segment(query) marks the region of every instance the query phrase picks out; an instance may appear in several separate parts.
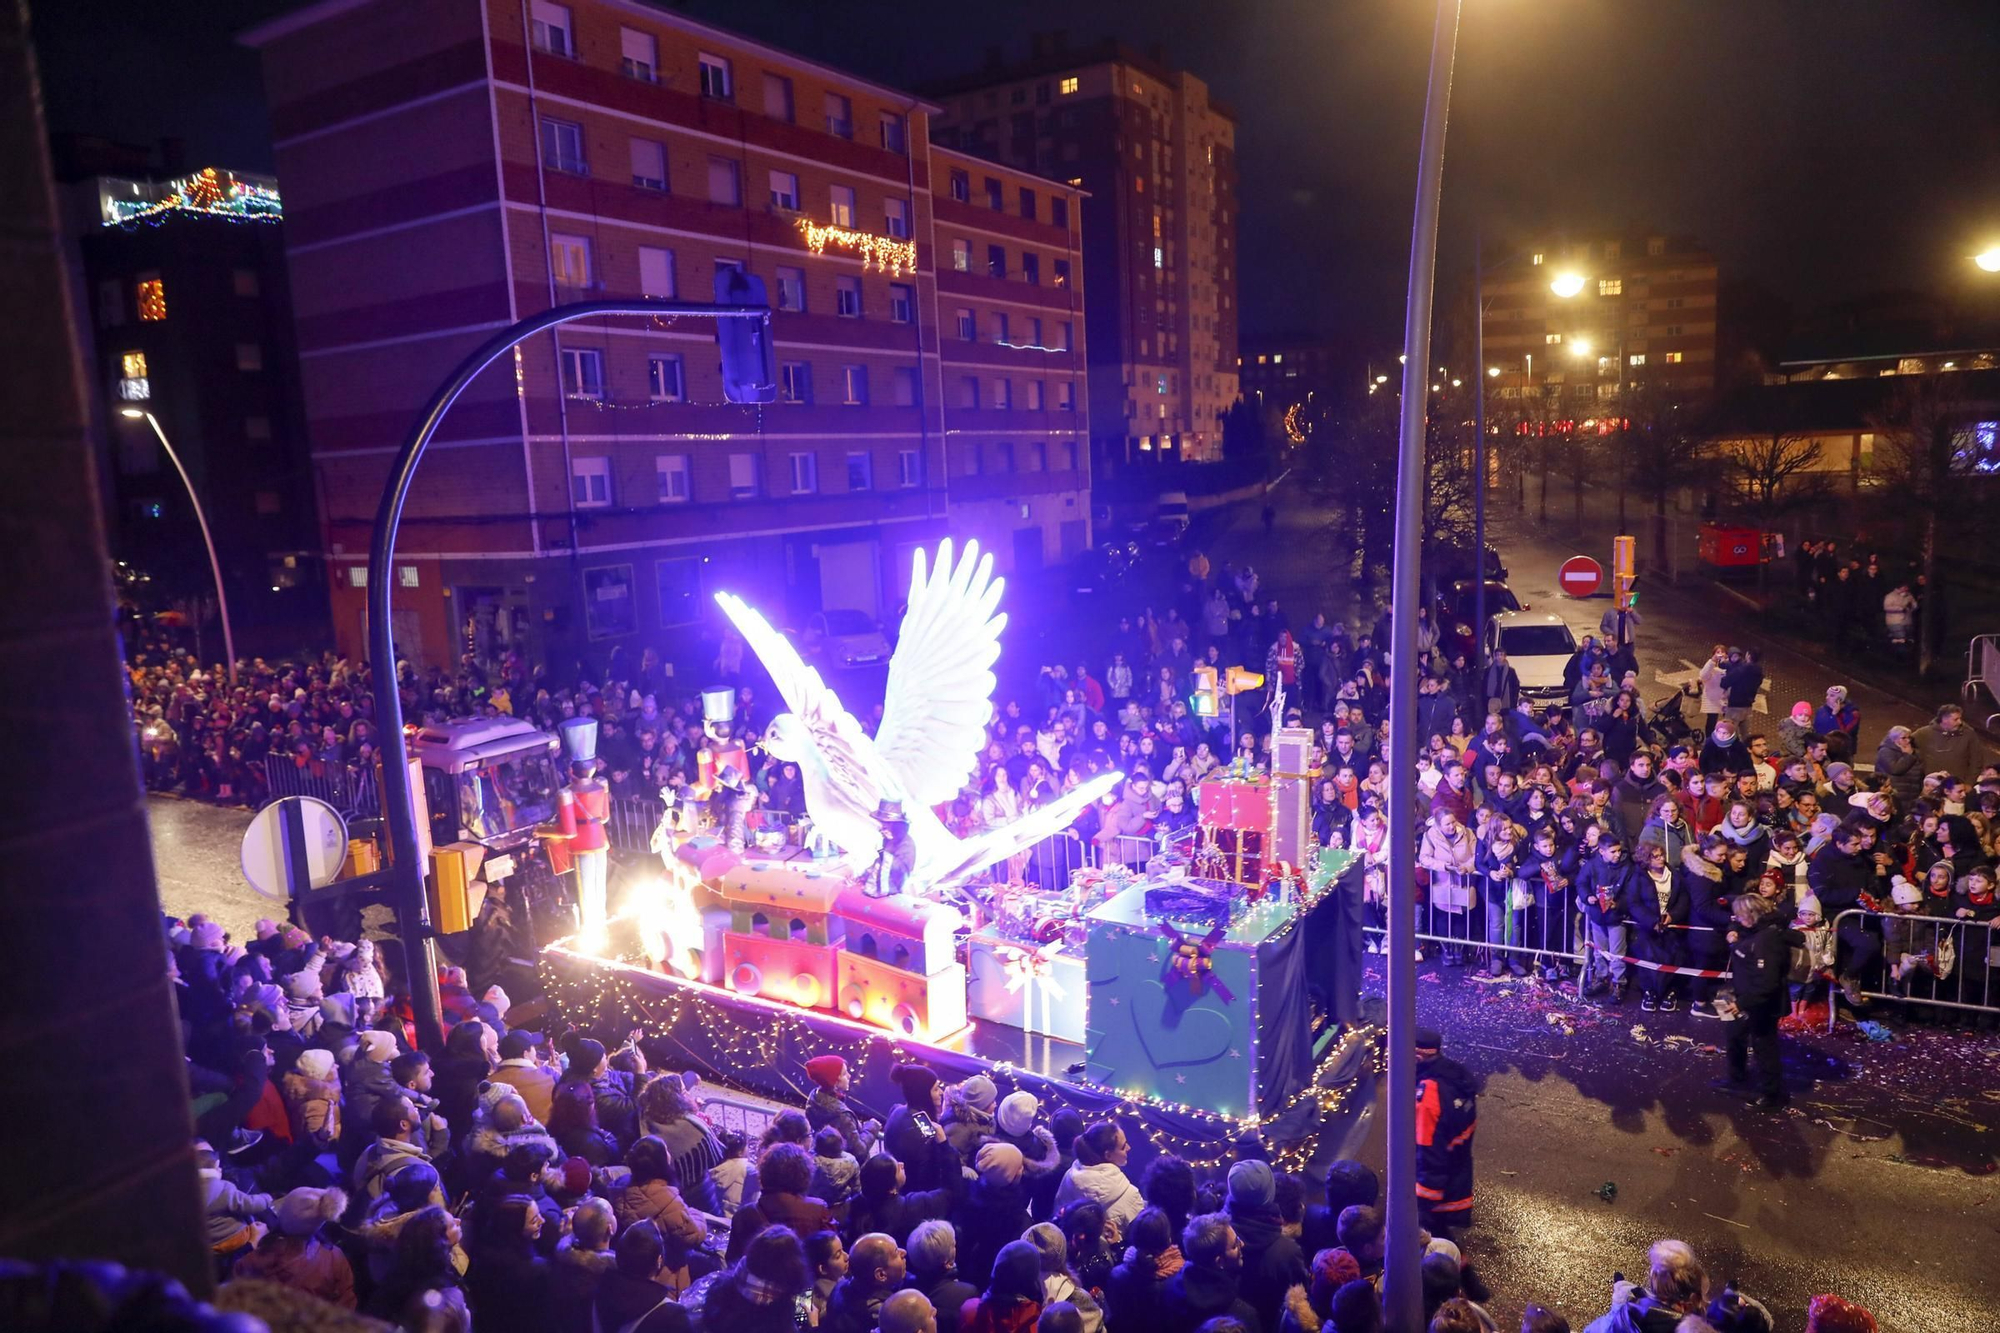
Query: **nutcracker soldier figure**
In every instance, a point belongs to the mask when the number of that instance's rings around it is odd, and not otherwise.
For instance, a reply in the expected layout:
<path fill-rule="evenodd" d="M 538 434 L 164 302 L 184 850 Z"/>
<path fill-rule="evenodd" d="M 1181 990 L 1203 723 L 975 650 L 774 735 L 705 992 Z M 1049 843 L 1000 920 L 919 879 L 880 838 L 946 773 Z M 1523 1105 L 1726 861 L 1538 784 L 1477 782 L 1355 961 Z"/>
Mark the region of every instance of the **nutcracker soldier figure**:
<path fill-rule="evenodd" d="M 546 841 L 551 867 L 559 876 L 574 870 L 579 919 L 579 937 L 585 948 L 596 948 L 605 938 L 607 915 L 608 839 L 605 825 L 609 812 L 608 786 L 595 777 L 599 762 L 596 755 L 598 722 L 589 718 L 570 718 L 559 725 L 561 744 L 570 764 L 571 782 L 558 791 L 554 822 L 537 828 L 537 835 Z"/>
<path fill-rule="evenodd" d="M 702 691 L 705 741 L 697 753 L 697 782 L 689 796 L 704 803 L 707 823 L 732 850 L 742 850 L 746 840 L 746 823 L 749 810 L 756 798 L 745 747 L 734 735 L 735 695 L 728 687 L 721 687 Z"/>

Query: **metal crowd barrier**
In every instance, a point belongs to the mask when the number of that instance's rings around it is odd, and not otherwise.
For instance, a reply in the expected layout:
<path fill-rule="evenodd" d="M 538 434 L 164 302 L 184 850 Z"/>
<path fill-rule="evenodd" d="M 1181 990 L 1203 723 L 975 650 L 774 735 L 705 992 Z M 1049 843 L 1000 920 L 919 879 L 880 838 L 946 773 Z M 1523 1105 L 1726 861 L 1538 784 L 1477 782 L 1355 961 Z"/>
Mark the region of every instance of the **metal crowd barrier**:
<path fill-rule="evenodd" d="M 1584 961 L 1580 914 L 1569 891 L 1551 895 L 1537 881 L 1521 880 L 1515 882 L 1528 889 L 1530 901 L 1523 909 L 1505 909 L 1487 899 L 1482 877 L 1468 874 L 1458 884 L 1446 883 L 1438 872 L 1434 872 L 1421 900 L 1413 904 L 1418 916 L 1417 940 L 1452 951 L 1481 952 L 1531 958 L 1539 965 L 1565 964 L 1581 967 Z M 1380 903 L 1368 905 L 1375 922 L 1364 927 L 1364 933 L 1386 938 L 1385 909 Z"/>
<path fill-rule="evenodd" d="M 1857 926 L 1873 935 L 1881 944 L 1880 962 L 1861 978 L 1860 994 L 1867 999 L 1975 1013 L 2000 1014 L 2000 996 L 1995 995 L 1995 973 L 2000 971 L 2000 922 L 1986 923 L 1958 919 L 1876 912 L 1854 907 L 1838 913 L 1831 925 L 1837 939 L 1845 926 Z M 1843 969 L 1852 945 L 1844 940 L 1839 947 Z M 1829 1033 L 1833 1030 L 1838 1003 L 1829 1003 Z"/>
<path fill-rule="evenodd" d="M 1988 633 L 1973 636 L 1968 642 L 1961 698 L 1968 703 L 1976 700 L 1978 692 L 1982 687 L 1996 702 L 2000 704 L 2000 634 Z M 2000 717 L 2000 711 L 1988 715 L 1985 725 L 1990 729 Z"/>
<path fill-rule="evenodd" d="M 622 852 L 645 854 L 652 851 L 652 838 L 665 809 L 664 805 L 657 797 L 635 796 L 612 799 L 609 804 L 606 828 L 611 847 Z M 785 846 L 798 846 L 796 831 L 801 821 L 798 816 L 760 808 L 749 814 L 748 827 L 753 836 L 776 829 L 782 832 Z"/>
<path fill-rule="evenodd" d="M 381 807 L 377 775 L 372 765 L 314 763 L 301 768 L 289 755 L 272 754 L 265 757 L 264 764 L 267 789 L 267 802 L 294 796 L 314 797 L 331 805 L 346 819 L 380 817 Z"/>

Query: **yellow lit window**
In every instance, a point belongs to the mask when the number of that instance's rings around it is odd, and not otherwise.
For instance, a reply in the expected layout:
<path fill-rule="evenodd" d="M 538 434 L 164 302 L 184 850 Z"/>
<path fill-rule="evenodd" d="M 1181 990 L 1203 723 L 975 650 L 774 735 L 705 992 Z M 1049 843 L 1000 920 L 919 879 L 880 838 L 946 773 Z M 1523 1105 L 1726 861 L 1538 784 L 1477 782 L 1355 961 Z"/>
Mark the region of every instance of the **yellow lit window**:
<path fill-rule="evenodd" d="M 143 351 L 131 351 L 121 354 L 121 367 L 123 376 L 127 378 L 146 378 L 148 374 L 146 357 Z"/>
<path fill-rule="evenodd" d="M 143 321 L 163 321 L 167 314 L 163 279 L 151 278 L 138 281 L 136 302 L 139 318 Z"/>
<path fill-rule="evenodd" d="M 1079 89 L 1079 79 L 1073 76 L 1060 79 L 1059 93 L 1066 96 L 1077 93 Z"/>
<path fill-rule="evenodd" d="M 1664 353 L 1664 360 L 1666 364 L 1681 364 L 1684 359 L 1684 353 L 1677 351 Z"/>
<path fill-rule="evenodd" d="M 1268 364 L 1268 356 L 1265 354 L 1259 354 L 1257 360 L 1258 364 Z"/>
<path fill-rule="evenodd" d="M 1541 266 L 1544 262 L 1544 254 L 1541 252 L 1535 252 L 1532 256 L 1531 262 L 1533 266 Z"/>
<path fill-rule="evenodd" d="M 1622 279 L 1600 279 L 1598 283 L 1600 296 L 1622 295 Z"/>
<path fill-rule="evenodd" d="M 1545 343 L 1549 345 L 1556 345 L 1562 343 L 1562 335 L 1559 333 L 1547 333 L 1545 336 Z"/>
<path fill-rule="evenodd" d="M 1635 353 L 1628 357 L 1629 365 L 1635 367 L 1646 365 L 1646 354 L 1642 353 Z"/>

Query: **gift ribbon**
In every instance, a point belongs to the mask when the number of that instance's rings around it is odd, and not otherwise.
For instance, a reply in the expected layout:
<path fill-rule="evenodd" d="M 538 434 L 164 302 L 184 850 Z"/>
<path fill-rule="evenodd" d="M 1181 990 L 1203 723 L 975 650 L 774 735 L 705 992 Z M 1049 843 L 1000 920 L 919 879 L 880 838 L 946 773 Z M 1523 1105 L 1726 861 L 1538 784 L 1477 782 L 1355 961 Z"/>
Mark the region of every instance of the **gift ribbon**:
<path fill-rule="evenodd" d="M 1214 974 L 1212 954 L 1224 936 L 1225 928 L 1220 924 L 1198 939 L 1189 937 L 1170 922 L 1162 922 L 1162 928 L 1170 942 L 1171 950 L 1168 962 L 1168 974 L 1185 978 L 1188 982 L 1191 997 L 1199 999 L 1210 984 L 1225 1003 L 1234 1003 L 1234 996 L 1224 982 Z"/>
<path fill-rule="evenodd" d="M 1038 949 L 1028 949 L 1012 945 L 1002 945 L 998 951 L 1001 955 L 1007 980 L 1006 989 L 1010 994 L 1029 988 L 1039 981 L 1047 997 L 1060 999 L 1065 997 L 1064 989 L 1053 979 L 1053 961 L 1062 951 L 1061 943 L 1054 943 Z"/>

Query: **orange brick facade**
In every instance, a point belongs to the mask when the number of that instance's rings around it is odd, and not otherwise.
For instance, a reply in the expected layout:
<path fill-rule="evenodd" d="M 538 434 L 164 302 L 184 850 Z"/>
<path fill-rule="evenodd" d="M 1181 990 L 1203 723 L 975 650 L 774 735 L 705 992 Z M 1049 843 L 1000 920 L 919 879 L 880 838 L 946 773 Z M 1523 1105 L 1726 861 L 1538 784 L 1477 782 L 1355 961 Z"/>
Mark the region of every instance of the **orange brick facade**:
<path fill-rule="evenodd" d="M 718 265 L 746 265 L 771 291 L 782 397 L 763 408 L 724 403 L 711 323 L 698 318 L 584 321 L 535 337 L 481 375 L 452 410 L 418 475 L 399 544 L 398 648 L 415 661 L 519 652 L 565 663 L 649 646 L 698 666 L 713 654 L 710 592 L 740 590 L 791 623 L 831 606 L 889 616 L 902 595 L 911 549 L 947 534 L 980 538 L 1008 571 L 1058 560 L 1090 542 L 1080 192 L 991 164 L 1008 208 L 980 210 L 937 193 L 961 162 L 928 144 L 929 106 L 917 99 L 631 0 L 372 0 L 331 0 L 249 34 L 263 55 L 285 189 L 304 386 L 340 647 L 358 653 L 362 639 L 360 567 L 389 459 L 433 388 L 470 349 L 512 321 L 567 301 L 643 295 L 710 301 Z M 812 254 L 798 219 L 916 244 L 915 271 L 885 272 L 836 242 Z"/>

